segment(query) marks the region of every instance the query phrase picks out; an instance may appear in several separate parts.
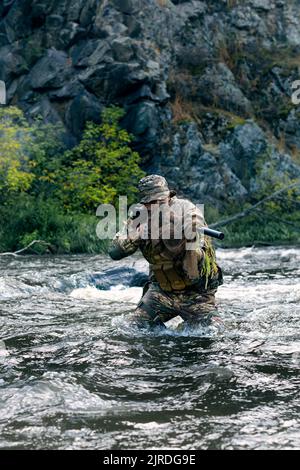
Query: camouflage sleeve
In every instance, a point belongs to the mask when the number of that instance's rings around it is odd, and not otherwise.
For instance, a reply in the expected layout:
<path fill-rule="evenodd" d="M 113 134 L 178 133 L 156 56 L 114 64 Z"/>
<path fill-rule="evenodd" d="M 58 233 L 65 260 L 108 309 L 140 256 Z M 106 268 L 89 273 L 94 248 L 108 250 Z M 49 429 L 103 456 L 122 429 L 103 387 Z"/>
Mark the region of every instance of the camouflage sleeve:
<path fill-rule="evenodd" d="M 199 229 L 203 227 L 207 226 L 204 217 L 203 212 L 200 207 L 195 205 L 189 201 L 185 201 L 184 214 L 185 212 L 184 223 L 184 232 L 188 241 L 195 241 L 200 239 L 199 233 Z"/>
<path fill-rule="evenodd" d="M 200 279 L 201 275 L 199 268 L 199 266 L 202 262 L 205 253 L 203 243 L 199 229 L 206 225 L 201 209 L 188 201 L 188 202 L 185 206 L 184 231 L 187 242 L 186 243 L 186 252 L 183 261 L 183 269 L 187 277 L 192 281 L 196 281 Z"/>
<path fill-rule="evenodd" d="M 138 231 L 134 236 L 132 233 L 132 229 L 130 232 L 130 227 L 132 223 L 132 219 L 128 219 L 124 227 L 121 231 L 117 233 L 112 241 L 108 251 L 109 256 L 114 260 L 120 260 L 135 253 L 140 245 L 140 237 Z"/>

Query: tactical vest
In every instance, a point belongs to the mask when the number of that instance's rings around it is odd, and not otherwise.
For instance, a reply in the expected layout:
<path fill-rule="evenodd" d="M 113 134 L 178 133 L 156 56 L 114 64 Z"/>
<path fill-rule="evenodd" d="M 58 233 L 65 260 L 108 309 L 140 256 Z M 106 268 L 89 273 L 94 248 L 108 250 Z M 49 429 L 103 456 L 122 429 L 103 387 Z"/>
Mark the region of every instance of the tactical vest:
<path fill-rule="evenodd" d="M 185 240 L 182 241 L 175 253 L 169 250 L 163 240 L 161 240 L 156 243 L 152 241 L 147 242 L 141 249 L 144 256 L 150 265 L 150 272 L 163 290 L 167 292 L 182 291 L 195 284 L 195 280 L 190 279 L 188 273 L 185 273 L 183 269 L 183 261 L 186 253 L 185 246 Z M 200 273 L 198 271 L 198 277 L 200 277 Z"/>

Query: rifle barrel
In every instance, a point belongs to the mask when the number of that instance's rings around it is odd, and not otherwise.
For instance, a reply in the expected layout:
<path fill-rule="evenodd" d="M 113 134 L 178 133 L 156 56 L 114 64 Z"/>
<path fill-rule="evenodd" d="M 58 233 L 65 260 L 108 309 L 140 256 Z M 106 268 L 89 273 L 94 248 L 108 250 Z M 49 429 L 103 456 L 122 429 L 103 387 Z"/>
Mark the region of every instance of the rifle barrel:
<path fill-rule="evenodd" d="M 205 227 L 201 229 L 201 232 L 210 237 L 215 238 L 220 240 L 224 240 L 225 236 L 226 235 L 222 232 L 221 232 L 214 230 L 207 228 L 209 227 Z"/>

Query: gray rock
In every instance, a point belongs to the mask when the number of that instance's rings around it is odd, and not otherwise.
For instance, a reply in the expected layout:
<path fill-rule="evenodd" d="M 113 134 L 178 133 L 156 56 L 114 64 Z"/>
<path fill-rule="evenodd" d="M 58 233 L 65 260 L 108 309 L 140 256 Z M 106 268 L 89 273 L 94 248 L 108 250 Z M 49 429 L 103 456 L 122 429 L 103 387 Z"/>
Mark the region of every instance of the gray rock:
<path fill-rule="evenodd" d="M 202 139 L 194 123 L 181 125 L 179 131 L 174 135 L 173 142 L 173 152 L 168 155 L 164 155 L 161 162 L 160 172 L 166 175 L 172 187 L 184 188 L 184 193 L 199 203 L 210 204 L 215 205 L 215 201 L 218 200 L 218 206 L 223 207 L 228 203 L 244 201 L 248 193 L 239 180 L 226 163 L 221 160 L 218 149 L 216 149 L 215 155 L 204 150 Z"/>
<path fill-rule="evenodd" d="M 6 16 L 4 17 L 3 24 L 4 27 L 3 32 L 6 32 L 9 43 L 12 43 L 26 36 L 30 27 L 30 8 L 28 3 L 23 5 L 24 10 L 20 8 L 17 2 L 13 2 L 7 12 Z"/>
<path fill-rule="evenodd" d="M 241 112 L 245 114 L 251 114 L 251 104 L 245 96 L 237 83 L 233 74 L 225 64 L 220 63 L 215 66 L 207 68 L 206 73 L 201 78 L 199 82 L 199 87 L 197 93 L 200 98 L 209 105 L 214 104 L 229 111 L 236 112 Z"/>
<path fill-rule="evenodd" d="M 58 44 L 60 48 L 65 48 L 69 46 L 73 45 L 76 39 L 80 40 L 81 38 L 85 36 L 86 32 L 87 31 L 78 24 L 79 23 L 71 22 L 66 25 L 59 33 Z"/>
<path fill-rule="evenodd" d="M 0 19 L 2 15 L 3 16 L 4 16 L 12 5 L 14 1 L 15 0 L 3 0 L 1 5 L 0 8 Z"/>
<path fill-rule="evenodd" d="M 62 87 L 49 92 L 49 96 L 52 101 L 57 101 L 64 100 L 72 98 L 74 98 L 84 92 L 84 90 L 83 86 L 79 83 L 77 79 L 74 79 L 69 82 L 68 82 Z"/>
<path fill-rule="evenodd" d="M 29 117 L 33 119 L 38 117 L 42 117 L 45 123 L 56 124 L 54 123 L 62 122 L 60 117 L 58 113 L 50 102 L 46 97 L 42 98 L 42 99 L 31 106 L 26 110 Z"/>
<path fill-rule="evenodd" d="M 152 166 L 152 155 L 158 153 L 158 145 L 161 121 L 160 122 L 159 109 L 155 103 L 147 101 L 142 101 L 142 102 L 132 105 L 127 108 L 127 114 L 123 122 L 124 127 L 132 134 L 135 136 L 134 145 L 134 149 L 139 152 L 143 151 L 143 159 L 145 164 L 150 163 Z"/>
<path fill-rule="evenodd" d="M 114 59 L 119 62 L 126 62 L 130 61 L 133 57 L 134 53 L 133 49 L 132 40 L 128 37 L 122 37 L 115 39 L 112 43 L 112 48 L 114 56 Z"/>
<path fill-rule="evenodd" d="M 16 52 L 11 50 L 10 46 L 5 46 L 0 49 L 0 80 L 4 81 L 8 84 L 16 77 L 25 73 L 28 72 L 27 65 L 24 59 Z"/>
<path fill-rule="evenodd" d="M 56 29 L 61 28 L 64 23 L 64 18 L 60 15 L 55 14 L 47 16 L 46 21 L 46 27 L 50 29 Z"/>
<path fill-rule="evenodd" d="M 67 13 L 67 20 L 71 22 L 79 22 L 81 14 L 83 9 L 89 2 L 85 0 L 78 0 L 76 1 L 71 3 L 69 6 Z"/>
<path fill-rule="evenodd" d="M 33 89 L 56 88 L 60 87 L 64 84 L 65 80 L 69 78 L 71 74 L 71 62 L 67 54 L 61 51 L 53 49 L 47 51 L 47 54 L 41 59 L 40 59 L 32 69 L 29 75 L 30 82 Z"/>
<path fill-rule="evenodd" d="M 132 287 L 143 287 L 149 279 L 149 274 L 147 269 L 141 271 L 131 267 L 117 267 L 115 268 L 111 268 L 101 272 L 93 273 L 90 277 L 89 282 L 93 285 L 98 289 L 103 290 L 109 290 L 113 286 L 119 285 L 121 284 L 125 286 Z"/>
<path fill-rule="evenodd" d="M 119 10 L 123 13 L 128 14 L 132 14 L 139 10 L 141 8 L 141 4 L 140 0 L 112 0 L 113 3 L 116 7 Z"/>
<path fill-rule="evenodd" d="M 204 2 L 196 0 L 191 0 L 193 1 L 179 3 L 177 8 L 176 11 L 184 20 L 194 20 L 198 18 L 203 15 L 206 11 L 207 10 L 207 6 Z"/>
<path fill-rule="evenodd" d="M 268 12 L 269 11 L 274 7 L 274 3 L 272 1 L 268 0 L 251 0 L 250 4 L 256 9 L 259 10 Z"/>
<path fill-rule="evenodd" d="M 79 75 L 79 79 L 87 89 L 92 91 L 98 97 L 105 96 L 112 100 L 124 96 L 142 84 L 149 80 L 149 77 L 146 71 L 141 68 L 139 63 L 132 62 L 127 64 L 115 62 L 111 64 L 107 64 L 91 67 L 85 72 Z M 119 80 L 121 76 L 123 80 Z"/>
<path fill-rule="evenodd" d="M 128 35 L 132 38 L 136 38 L 140 36 L 142 32 L 142 25 L 141 23 L 136 16 L 129 15 L 125 15 L 124 20 L 124 24 L 126 27 L 128 31 Z"/>
<path fill-rule="evenodd" d="M 14 80 L 13 80 L 10 85 L 6 90 L 6 101 L 7 103 L 11 103 L 11 102 L 16 95 L 17 90 L 19 85 L 20 80 L 19 78 Z"/>
<path fill-rule="evenodd" d="M 243 93 L 235 79 L 233 74 L 225 64 L 220 63 L 215 66 L 207 68 L 205 73 L 199 81 L 197 88 L 197 95 L 206 105 L 214 105 L 220 108 L 233 112 L 240 112 L 246 114 L 251 114 L 252 108 L 251 104 Z"/>
<path fill-rule="evenodd" d="M 71 131 L 73 135 L 77 136 L 81 135 L 87 121 L 93 121 L 99 123 L 101 122 L 101 113 L 103 108 L 95 96 L 85 91 L 75 97 L 75 99 L 70 102 L 66 110 L 65 117 L 66 122 L 68 127 Z"/>
<path fill-rule="evenodd" d="M 96 13 L 96 1 L 98 0 L 84 0 L 84 5 L 82 9 L 81 10 L 79 21 L 80 21 L 80 25 L 86 28 L 87 28 L 93 23 Z"/>
<path fill-rule="evenodd" d="M 141 101 L 151 101 L 159 103 L 166 103 L 170 97 L 170 96 L 167 92 L 165 85 L 159 84 L 154 87 L 153 92 L 149 84 L 144 84 L 131 94 L 127 96 L 124 104 L 129 105 L 137 103 Z"/>
<path fill-rule="evenodd" d="M 158 125 L 157 118 L 158 114 L 157 113 L 157 109 L 154 103 L 150 102 L 142 102 L 132 108 L 130 113 L 128 117 L 128 122 L 130 122 L 130 128 L 134 135 L 139 136 L 143 135 L 145 132 L 154 130 Z"/>
<path fill-rule="evenodd" d="M 252 31 L 257 30 L 261 23 L 260 16 L 253 10 L 249 7 L 239 6 L 233 9 L 231 16 L 232 25 L 239 29 L 242 29 Z"/>
<path fill-rule="evenodd" d="M 300 128 L 299 124 L 300 120 L 300 110 L 295 108 L 289 114 L 285 121 L 282 120 L 279 125 L 280 135 L 285 135 L 285 142 L 287 146 L 292 149 L 300 149 Z"/>
<path fill-rule="evenodd" d="M 237 126 L 224 143 L 221 143 L 220 148 L 220 154 L 222 158 L 241 181 L 246 188 L 249 188 L 251 178 L 253 178 L 256 174 L 256 163 L 259 158 L 263 158 L 266 153 L 268 146 L 267 138 L 259 126 L 253 122 L 247 122 L 246 124 Z"/>
<path fill-rule="evenodd" d="M 300 41 L 299 18 L 299 5 L 295 2 L 287 2 L 285 7 L 284 16 L 286 21 L 287 21 L 285 30 L 286 40 L 289 45 L 293 47 L 296 46 L 296 47 L 300 45 Z"/>
<path fill-rule="evenodd" d="M 112 61 L 112 53 L 110 44 L 105 40 L 98 39 L 94 39 L 89 41 L 85 41 L 75 46 L 71 50 L 71 54 L 73 65 L 77 67 L 90 67 L 94 66 L 103 62 Z"/>

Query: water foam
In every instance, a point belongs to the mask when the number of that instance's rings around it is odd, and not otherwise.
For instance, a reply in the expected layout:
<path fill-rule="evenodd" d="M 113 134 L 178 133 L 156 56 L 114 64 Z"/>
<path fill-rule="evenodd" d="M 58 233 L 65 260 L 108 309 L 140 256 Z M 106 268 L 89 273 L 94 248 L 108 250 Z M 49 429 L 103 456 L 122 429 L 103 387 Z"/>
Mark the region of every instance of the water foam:
<path fill-rule="evenodd" d="M 85 288 L 81 288 L 73 290 L 70 294 L 71 297 L 75 299 L 88 300 L 100 300 L 114 302 L 128 302 L 137 305 L 142 295 L 143 288 L 135 287 L 127 288 L 123 285 L 113 286 L 110 290 L 100 290 L 94 287 L 90 286 Z"/>

